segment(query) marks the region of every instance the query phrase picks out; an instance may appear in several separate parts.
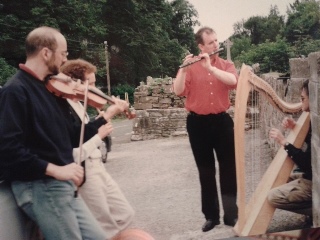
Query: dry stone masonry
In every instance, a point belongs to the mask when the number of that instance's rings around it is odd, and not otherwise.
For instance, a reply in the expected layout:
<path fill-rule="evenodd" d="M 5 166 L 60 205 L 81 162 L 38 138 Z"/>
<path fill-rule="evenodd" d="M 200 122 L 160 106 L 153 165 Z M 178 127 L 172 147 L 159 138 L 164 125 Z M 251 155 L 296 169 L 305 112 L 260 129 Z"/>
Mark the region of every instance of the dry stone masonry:
<path fill-rule="evenodd" d="M 142 82 L 140 84 L 136 89 L 134 95 L 134 107 L 136 111 L 136 117 L 133 121 L 133 132 L 130 140 L 143 140 L 154 139 L 164 137 L 177 136 L 186 135 L 186 119 L 187 113 L 184 107 L 184 99 L 186 98 L 176 96 L 172 90 L 172 83 L 173 79 L 169 77 L 163 78 L 157 78 L 147 77 L 146 83 Z"/>
<path fill-rule="evenodd" d="M 172 85 L 173 79 L 169 77 L 163 78 L 164 79 L 148 77 L 145 84 L 143 81 L 136 89 L 134 95 L 134 106 L 138 117 L 133 122 L 133 131 L 131 140 L 143 140 L 176 136 L 187 135 L 186 126 L 186 119 L 187 113 L 184 107 L 184 98 L 176 96 L 172 90 Z M 320 138 L 320 70 L 320 52 L 309 53 L 308 58 L 298 58 L 290 59 L 290 79 L 280 78 L 278 73 L 270 73 L 259 76 L 269 83 L 277 93 L 280 98 L 287 102 L 295 102 L 300 101 L 300 94 L 302 83 L 306 78 L 310 80 L 309 90 L 312 131 L 312 155 L 313 177 L 313 217 L 314 227 L 320 227 L 320 187 Z M 267 133 L 272 126 L 279 127 L 279 124 L 284 116 L 278 113 L 264 101 L 260 100 L 259 109 L 251 108 L 248 103 L 247 129 L 256 127 L 252 123 L 259 118 L 266 140 L 270 146 L 274 150 L 279 147 L 268 141 Z M 235 95 L 235 91 L 231 91 L 230 96 L 232 106 L 228 111 L 233 117 L 233 109 Z M 254 93 L 249 98 L 255 99 Z M 294 118 L 299 116 L 293 116 Z"/>

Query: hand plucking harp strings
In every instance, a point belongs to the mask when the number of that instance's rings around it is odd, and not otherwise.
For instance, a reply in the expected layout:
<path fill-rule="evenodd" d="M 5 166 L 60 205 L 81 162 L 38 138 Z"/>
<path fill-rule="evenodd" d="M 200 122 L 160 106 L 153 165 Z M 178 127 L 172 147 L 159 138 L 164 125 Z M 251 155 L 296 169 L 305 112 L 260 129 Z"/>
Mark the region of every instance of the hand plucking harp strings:
<path fill-rule="evenodd" d="M 293 119 L 291 115 L 290 117 L 284 117 L 284 118 L 281 123 L 281 127 L 278 129 L 274 127 L 271 128 L 269 132 L 269 136 L 270 138 L 275 140 L 277 143 L 282 145 L 286 142 L 286 138 L 285 134 L 286 130 L 291 130 L 295 127 L 296 123 L 294 119 Z"/>

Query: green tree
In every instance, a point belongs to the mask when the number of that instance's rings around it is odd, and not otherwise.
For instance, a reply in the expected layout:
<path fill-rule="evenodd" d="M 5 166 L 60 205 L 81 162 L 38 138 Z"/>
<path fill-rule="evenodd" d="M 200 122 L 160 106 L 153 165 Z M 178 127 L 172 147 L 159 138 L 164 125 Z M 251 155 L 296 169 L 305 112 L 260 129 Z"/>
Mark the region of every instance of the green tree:
<path fill-rule="evenodd" d="M 94 1 L 96 0 L 86 1 L 71 0 L 65 1 L 61 0 L 54 1 L 48 0 L 13 1 L 7 0 L 3 0 L 3 6 L 1 11 L 0 20 L 1 29 L 0 42 L 1 46 L 7 46 L 0 49 L 0 55 L 4 57 L 9 63 L 15 66 L 20 62 L 23 62 L 25 58 L 24 47 L 24 41 L 27 33 L 36 27 L 45 25 L 57 28 L 65 35 L 68 41 L 68 50 L 70 53 L 70 58 L 84 57 L 96 64 L 94 57 L 90 56 L 90 50 L 95 50 L 100 47 L 97 43 L 101 43 L 101 40 L 106 33 L 106 29 L 101 20 L 101 9 L 106 4 L 106 0 Z M 85 49 L 88 51 L 84 53 Z M 86 42 L 88 44 L 82 44 Z"/>
<path fill-rule="evenodd" d="M 274 6 L 271 5 L 269 14 L 267 17 L 257 16 L 250 17 L 243 25 L 249 35 L 251 39 L 252 44 L 257 44 L 265 42 L 267 40 L 271 41 L 275 41 L 277 36 L 280 34 L 284 26 L 284 17 L 280 15 L 279 14 L 278 8 L 276 5 Z"/>
<path fill-rule="evenodd" d="M 194 32 L 193 28 L 200 25 L 197 19 L 198 13 L 194 7 L 188 1 L 184 0 L 175 0 L 171 2 L 172 12 L 173 10 L 173 16 L 171 20 L 172 31 L 171 32 L 170 37 L 174 39 L 175 38 L 177 39 L 181 46 L 185 47 L 189 52 L 197 54 L 198 50 L 197 46 L 194 40 Z"/>
<path fill-rule="evenodd" d="M 17 69 L 8 64 L 5 60 L 5 59 L 0 57 L 0 86 L 3 86 L 6 82 L 17 70 Z"/>
<path fill-rule="evenodd" d="M 118 53 L 111 53 L 111 60 L 110 64 L 111 78 L 117 79 L 117 83 L 122 83 L 126 79 L 131 79 L 135 85 L 145 80 L 146 76 L 154 76 L 158 77 L 164 75 L 174 75 L 180 63 L 181 56 L 185 50 L 179 41 L 180 33 L 177 35 L 172 26 L 172 20 L 174 16 L 174 12 L 171 5 L 165 0 L 151 0 L 134 1 L 126 0 L 120 2 L 116 0 L 109 0 L 105 16 L 105 20 L 109 27 L 110 31 L 110 37 L 108 41 L 110 48 L 115 47 L 118 49 Z M 127 75 L 120 79 L 115 76 L 122 71 Z"/>
<path fill-rule="evenodd" d="M 250 50 L 251 46 L 252 46 L 250 38 L 247 36 L 243 36 L 239 37 L 240 36 L 231 39 L 233 43 L 233 44 L 231 48 L 231 55 L 233 58 L 234 59 L 238 56 Z"/>
<path fill-rule="evenodd" d="M 238 68 L 244 63 L 248 65 L 252 65 L 259 62 L 260 67 L 260 71 L 265 73 L 272 71 L 276 71 L 284 73 L 288 71 L 289 67 L 289 59 L 292 55 L 291 49 L 289 45 L 285 40 L 279 39 L 275 42 L 268 42 L 262 43 L 258 45 L 252 45 L 249 51 L 245 52 L 238 56 L 234 60 Z"/>
<path fill-rule="evenodd" d="M 277 5 L 273 6 L 271 5 L 269 14 L 267 18 L 266 25 L 265 41 L 266 40 L 272 41 L 276 41 L 277 37 L 282 35 L 283 30 L 285 25 L 285 16 L 280 15 Z"/>
<path fill-rule="evenodd" d="M 240 38 L 244 36 L 249 37 L 250 35 L 250 31 L 244 27 L 244 25 L 246 21 L 247 20 L 243 19 L 242 20 L 237 22 L 233 24 L 233 28 L 234 32 L 232 36 L 234 38 Z"/>
<path fill-rule="evenodd" d="M 284 36 L 289 42 L 294 43 L 295 41 L 299 41 L 303 38 L 308 37 L 308 36 L 313 39 L 320 39 L 320 5 L 319 1 L 311 0 L 303 0 L 301 1 L 297 0 L 292 4 L 290 4 L 290 7 L 287 12 L 288 18 L 284 30 Z"/>
<path fill-rule="evenodd" d="M 309 53 L 316 52 L 318 52 L 320 48 L 320 41 L 318 38 L 317 40 L 311 39 L 303 39 L 305 40 L 301 40 L 300 44 L 294 45 L 293 49 L 296 57 L 307 57 Z"/>
<path fill-rule="evenodd" d="M 108 49 L 111 85 L 128 83 L 135 86 L 141 81 L 145 80 L 146 76 L 153 76 L 158 77 L 166 75 L 170 76 L 175 75 L 178 67 L 181 63 L 181 57 L 187 49 L 191 51 L 196 49 L 193 37 L 193 27 L 197 22 L 197 13 L 192 5 L 187 0 L 176 0 L 172 1 L 162 0 L 120 0 L 32 0 L 28 1 L 18 0 L 14 1 L 8 0 L 2 0 L 0 12 L 0 57 L 4 58 L 8 64 L 14 67 L 18 67 L 18 63 L 25 62 L 24 44 L 26 35 L 34 28 L 45 25 L 57 28 L 65 35 L 68 43 L 69 59 L 82 58 L 91 62 L 97 66 L 97 85 L 106 85 L 106 58 L 104 41 L 108 42 Z"/>
<path fill-rule="evenodd" d="M 265 40 L 264 35 L 267 29 L 266 28 L 266 23 L 265 25 L 266 19 L 266 17 L 256 16 L 252 16 L 254 17 L 250 17 L 244 24 L 244 26 L 247 30 L 248 29 L 252 44 L 258 44 L 262 42 Z"/>

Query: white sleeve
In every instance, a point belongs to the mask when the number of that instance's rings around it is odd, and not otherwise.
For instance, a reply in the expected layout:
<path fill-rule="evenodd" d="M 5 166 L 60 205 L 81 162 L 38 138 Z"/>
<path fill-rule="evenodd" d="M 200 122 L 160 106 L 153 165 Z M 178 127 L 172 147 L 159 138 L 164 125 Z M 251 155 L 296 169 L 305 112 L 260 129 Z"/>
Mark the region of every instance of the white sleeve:
<path fill-rule="evenodd" d="M 82 147 L 82 151 L 81 162 L 85 160 L 90 156 L 93 151 L 99 147 L 102 142 L 102 141 L 98 134 L 96 134 L 96 135 L 84 143 L 83 143 Z M 73 157 L 75 161 L 78 161 L 80 157 L 80 149 L 79 147 L 73 149 Z"/>

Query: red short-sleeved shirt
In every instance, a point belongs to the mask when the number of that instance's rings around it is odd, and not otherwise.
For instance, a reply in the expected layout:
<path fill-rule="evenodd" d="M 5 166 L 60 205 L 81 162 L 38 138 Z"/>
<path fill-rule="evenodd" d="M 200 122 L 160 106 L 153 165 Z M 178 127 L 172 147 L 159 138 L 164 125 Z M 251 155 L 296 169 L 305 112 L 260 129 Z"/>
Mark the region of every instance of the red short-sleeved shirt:
<path fill-rule="evenodd" d="M 198 114 L 216 114 L 221 112 L 225 112 L 230 106 L 229 94 L 229 90 L 236 88 L 237 84 L 233 85 L 227 85 L 220 81 L 215 76 L 202 66 L 200 61 L 188 67 L 188 70 L 186 76 L 185 87 L 184 91 L 179 96 L 186 96 L 185 108 L 189 111 L 194 112 Z M 238 76 L 237 71 L 233 63 L 218 57 L 212 65 L 219 69 L 226 71 L 235 75 L 238 82 Z"/>

